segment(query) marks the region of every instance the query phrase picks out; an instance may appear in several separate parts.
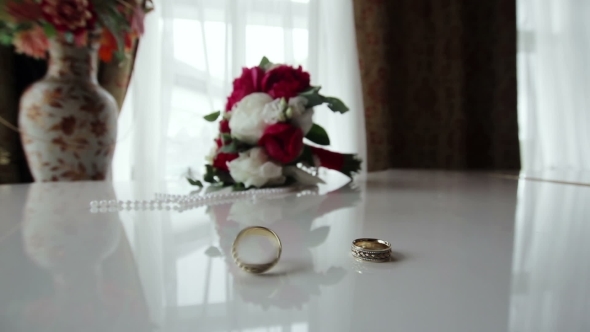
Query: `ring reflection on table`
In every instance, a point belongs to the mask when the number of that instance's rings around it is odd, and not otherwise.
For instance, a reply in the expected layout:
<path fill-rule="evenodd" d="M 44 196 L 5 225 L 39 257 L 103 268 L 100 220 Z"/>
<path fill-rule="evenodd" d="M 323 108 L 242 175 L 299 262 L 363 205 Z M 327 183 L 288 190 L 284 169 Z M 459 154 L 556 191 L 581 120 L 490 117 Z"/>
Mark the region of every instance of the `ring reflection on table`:
<path fill-rule="evenodd" d="M 252 226 L 244 229 L 239 233 L 234 241 L 232 248 L 232 255 L 234 260 L 238 267 L 247 272 L 257 274 L 263 273 L 269 270 L 277 264 L 281 256 L 282 250 L 282 245 L 280 239 L 276 233 L 266 227 L 258 226 Z M 267 254 L 274 253 L 269 257 Z"/>

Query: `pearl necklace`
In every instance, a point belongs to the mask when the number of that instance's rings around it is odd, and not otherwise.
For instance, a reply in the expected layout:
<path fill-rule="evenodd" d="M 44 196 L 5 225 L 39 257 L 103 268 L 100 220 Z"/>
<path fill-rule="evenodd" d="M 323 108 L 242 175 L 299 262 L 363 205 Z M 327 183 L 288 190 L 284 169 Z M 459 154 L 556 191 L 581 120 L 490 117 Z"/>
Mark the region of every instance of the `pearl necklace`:
<path fill-rule="evenodd" d="M 136 210 L 146 211 L 163 210 L 169 211 L 171 210 L 181 212 L 199 207 L 204 205 L 211 206 L 229 203 L 244 199 L 250 199 L 255 200 L 260 198 L 273 199 L 281 198 L 296 193 L 297 197 L 309 195 L 318 195 L 318 186 L 298 186 L 296 187 L 270 188 L 264 189 L 255 189 L 243 191 L 236 191 L 224 193 L 214 193 L 203 195 L 196 194 L 186 195 L 174 195 L 170 194 L 156 193 L 153 200 L 129 200 L 125 201 L 121 200 L 94 200 L 90 202 L 90 213 L 100 213 Z"/>

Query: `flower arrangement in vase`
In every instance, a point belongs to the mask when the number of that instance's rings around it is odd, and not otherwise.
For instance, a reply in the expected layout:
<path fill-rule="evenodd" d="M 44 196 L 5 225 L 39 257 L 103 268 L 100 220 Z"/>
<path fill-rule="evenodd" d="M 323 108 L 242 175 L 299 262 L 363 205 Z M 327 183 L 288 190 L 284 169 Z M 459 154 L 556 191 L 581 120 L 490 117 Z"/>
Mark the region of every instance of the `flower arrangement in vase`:
<path fill-rule="evenodd" d="M 151 1 L 125 0 L 0 0 L 0 44 L 12 44 L 17 52 L 39 59 L 49 58 L 47 75 L 28 88 L 21 97 L 19 119 L 19 129 L 30 169 L 36 181 L 57 181 L 102 180 L 108 178 L 113 154 L 117 130 L 118 107 L 113 97 L 98 84 L 97 76 L 98 58 L 105 62 L 121 60 L 134 48 L 135 40 L 144 32 L 143 17 L 151 8 Z"/>
<path fill-rule="evenodd" d="M 109 62 L 115 57 L 121 59 L 132 49 L 135 40 L 144 32 L 143 21 L 145 14 L 152 9 L 151 0 L 144 5 L 135 0 L 0 0 L 0 43 L 7 45 L 13 44 L 17 53 L 21 53 L 35 58 L 42 59 L 46 58 L 50 46 L 49 39 L 56 39 L 78 47 L 86 47 L 94 42 L 93 35 L 99 34 L 99 54 L 102 61 Z"/>
<path fill-rule="evenodd" d="M 220 111 L 205 116 L 206 120 L 213 122 L 219 120 L 219 133 L 215 140 L 215 145 L 207 159 L 206 171 L 203 181 L 222 186 L 234 186 L 234 190 L 289 185 L 295 183 L 306 185 L 314 185 L 323 181 L 310 171 L 322 167 L 338 171 L 350 177 L 359 172 L 361 165 L 361 161 L 356 154 L 344 154 L 330 151 L 319 147 L 331 144 L 327 132 L 320 126 L 313 122 L 314 107 L 325 103 L 335 113 L 345 113 L 350 109 L 338 98 L 322 96 L 319 92 L 321 88 L 310 84 L 310 75 L 301 68 L 280 64 L 273 64 L 265 56 L 257 67 L 243 68 L 241 76 L 234 80 L 232 92 L 228 98 L 224 113 Z M 189 179 L 193 185 L 203 185 L 200 181 Z"/>

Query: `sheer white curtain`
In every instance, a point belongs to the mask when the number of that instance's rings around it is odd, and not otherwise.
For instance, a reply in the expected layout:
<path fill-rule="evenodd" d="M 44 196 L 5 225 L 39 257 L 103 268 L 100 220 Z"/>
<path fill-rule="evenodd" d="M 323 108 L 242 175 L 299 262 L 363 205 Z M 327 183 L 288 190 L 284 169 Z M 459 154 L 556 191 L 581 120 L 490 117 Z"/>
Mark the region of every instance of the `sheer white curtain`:
<path fill-rule="evenodd" d="M 575 0 L 517 0 L 519 42 L 518 69 L 519 121 L 524 173 L 555 180 L 590 183 L 590 41 L 590 2 Z M 519 188 L 513 268 L 510 332 L 588 330 L 586 316 L 588 305 L 588 283 L 577 282 L 590 274 L 590 265 L 578 256 L 589 250 L 587 238 L 589 224 L 584 219 L 590 198 L 589 187 L 559 185 L 551 183 L 521 181 Z"/>
<path fill-rule="evenodd" d="M 353 110 L 345 115 L 335 114 L 327 109 L 316 109 L 316 120 L 325 127 L 331 136 L 333 149 L 344 152 L 357 152 L 363 157 L 365 152 L 363 110 L 351 1 L 335 0 L 155 0 L 156 10 L 146 18 L 146 33 L 141 42 L 134 75 L 119 123 L 118 143 L 113 164 L 113 180 L 118 181 L 136 180 L 130 189 L 133 193 L 121 193 L 121 197 L 150 198 L 154 192 L 186 193 L 187 187 L 182 175 L 190 168 L 200 171 L 217 130 L 216 126 L 203 120 L 204 115 L 223 108 L 234 77 L 239 74 L 241 67 L 257 65 L 263 55 L 274 61 L 302 65 L 311 72 L 314 84 L 322 83 L 324 94 L 338 96 Z M 170 259 L 179 245 L 186 257 L 193 257 L 207 233 L 201 227 L 209 225 L 208 218 L 196 223 L 197 233 L 187 231 L 186 226 L 201 216 L 202 212 L 172 219 L 167 215 L 154 216 L 150 222 L 133 222 L 128 232 L 151 313 L 155 322 L 162 323 L 166 316 L 166 307 L 187 300 L 179 297 L 177 301 L 167 295 L 175 293 L 166 288 L 174 284 L 175 264 L 195 270 L 194 259 Z M 194 281 L 185 284 L 180 279 L 178 288 L 194 287 Z M 177 237 L 180 233 L 191 235 L 185 242 Z M 132 217 L 136 221 L 147 220 L 139 214 Z"/>
<path fill-rule="evenodd" d="M 352 2 L 338 0 L 156 0 L 156 11 L 147 17 L 146 34 L 141 43 L 131 87 L 119 124 L 119 139 L 113 167 L 115 180 L 170 180 L 182 178 L 189 168 L 200 171 L 217 130 L 216 125 L 205 122 L 201 116 L 223 108 L 234 77 L 239 74 L 241 67 L 257 65 L 263 55 L 274 61 L 304 66 L 312 74 L 312 84 L 322 84 L 324 94 L 338 96 L 353 110 L 345 115 L 335 114 L 327 109 L 316 109 L 316 120 L 326 128 L 332 139 L 332 148 L 344 152 L 357 152 L 364 157 L 365 145 L 362 99 L 353 21 Z"/>
<path fill-rule="evenodd" d="M 590 1 L 568 0 L 517 0 L 518 8 L 519 51 L 518 56 L 519 122 L 523 164 L 523 169 L 527 171 L 540 171 L 551 173 L 567 174 L 590 181 L 590 65 L 590 22 L 587 17 L 590 12 Z"/>
<path fill-rule="evenodd" d="M 590 322 L 588 318 L 590 285 L 586 280 L 590 279 L 590 262 L 583 258 L 590 250 L 590 243 L 587 238 L 590 233 L 590 224 L 587 219 L 590 199 L 590 187 L 558 184 L 545 182 L 521 181 L 518 186 L 518 204 L 516 218 L 513 256 L 510 325 L 510 332 L 569 331 L 590 331 Z"/>

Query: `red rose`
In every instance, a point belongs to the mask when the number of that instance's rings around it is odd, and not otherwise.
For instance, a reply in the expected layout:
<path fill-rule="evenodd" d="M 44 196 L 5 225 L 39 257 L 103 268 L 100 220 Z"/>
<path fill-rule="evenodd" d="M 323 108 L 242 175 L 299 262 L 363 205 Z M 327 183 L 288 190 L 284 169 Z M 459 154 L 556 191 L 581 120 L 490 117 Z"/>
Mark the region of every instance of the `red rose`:
<path fill-rule="evenodd" d="M 320 148 L 310 146 L 311 149 L 314 156 L 318 158 L 320 162 L 320 166 L 326 168 L 335 170 L 340 171 L 342 170 L 345 162 L 345 155 Z"/>
<path fill-rule="evenodd" d="M 303 133 L 301 129 L 285 123 L 277 123 L 266 128 L 263 135 L 257 145 L 263 146 L 270 157 L 275 160 L 283 164 L 288 164 L 298 157 L 303 148 Z"/>
<path fill-rule="evenodd" d="M 264 76 L 262 80 L 262 91 L 268 93 L 273 99 L 282 98 L 291 98 L 310 88 L 310 74 L 302 70 L 301 65 L 297 68 L 289 66 L 283 65 L 276 68 L 269 70 Z"/>
<path fill-rule="evenodd" d="M 227 120 L 221 120 L 219 124 L 219 131 L 222 133 L 230 133 L 231 131 L 230 127 L 229 126 L 229 121 Z"/>
<path fill-rule="evenodd" d="M 261 84 L 264 72 L 261 68 L 257 67 L 251 68 L 243 68 L 241 76 L 233 81 L 233 90 L 231 94 L 228 98 L 226 106 L 226 111 L 231 111 L 232 107 L 243 98 L 248 95 L 255 92 L 261 92 Z"/>
<path fill-rule="evenodd" d="M 240 156 L 236 153 L 223 153 L 219 152 L 216 156 L 213 161 L 213 167 L 214 167 L 221 170 L 228 171 L 228 168 L 227 163 L 232 161 Z"/>

